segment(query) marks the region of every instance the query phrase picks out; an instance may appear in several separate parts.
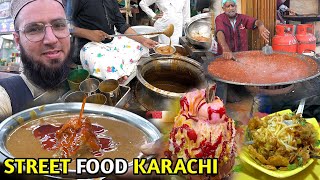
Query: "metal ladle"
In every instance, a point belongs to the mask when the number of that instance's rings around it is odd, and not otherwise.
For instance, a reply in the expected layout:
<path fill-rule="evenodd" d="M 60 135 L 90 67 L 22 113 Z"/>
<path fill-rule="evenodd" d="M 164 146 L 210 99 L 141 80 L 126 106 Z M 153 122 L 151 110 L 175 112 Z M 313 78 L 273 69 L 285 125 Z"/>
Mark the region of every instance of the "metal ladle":
<path fill-rule="evenodd" d="M 127 36 L 135 36 L 150 35 L 163 34 L 167 36 L 167 37 L 171 37 L 174 31 L 174 26 L 173 24 L 169 24 L 167 28 L 164 31 L 160 32 L 142 33 L 144 34 L 121 34 L 109 35 L 109 37 Z"/>

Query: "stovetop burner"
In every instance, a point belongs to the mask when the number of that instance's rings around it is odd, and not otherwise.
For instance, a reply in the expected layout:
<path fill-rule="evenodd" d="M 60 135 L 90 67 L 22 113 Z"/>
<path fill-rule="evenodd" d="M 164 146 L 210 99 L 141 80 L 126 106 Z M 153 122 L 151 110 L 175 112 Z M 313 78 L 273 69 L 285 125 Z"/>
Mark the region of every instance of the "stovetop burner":
<path fill-rule="evenodd" d="M 189 43 L 185 36 L 184 37 L 180 37 L 179 39 L 179 43 L 185 48 L 190 56 L 190 58 L 194 59 L 200 62 L 202 62 L 202 58 L 206 56 L 207 50 L 196 47 Z"/>

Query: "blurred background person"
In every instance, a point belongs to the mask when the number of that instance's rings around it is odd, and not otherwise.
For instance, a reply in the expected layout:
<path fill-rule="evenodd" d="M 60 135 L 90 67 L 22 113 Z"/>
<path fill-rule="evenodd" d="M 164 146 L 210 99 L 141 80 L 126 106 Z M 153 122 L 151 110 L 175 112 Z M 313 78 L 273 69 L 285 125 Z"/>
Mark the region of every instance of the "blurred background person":
<path fill-rule="evenodd" d="M 130 36 L 130 38 L 124 37 L 125 36 L 111 38 L 110 35 L 116 34 L 116 31 L 122 34 L 136 34 L 136 33 L 125 20 L 119 9 L 118 0 L 76 0 L 73 4 L 72 20 L 74 27 L 71 31 L 73 36 L 77 37 L 77 48 L 74 60 L 75 64 L 80 64 L 80 60 L 84 69 L 88 70 L 90 74 L 101 79 L 121 79 L 121 81 L 131 74 L 134 70 L 136 63 L 142 55 L 149 53 L 149 48 L 152 48 L 158 43 L 142 36 Z"/>
<path fill-rule="evenodd" d="M 234 57 L 232 52 L 248 51 L 248 44 L 247 29 L 258 29 L 261 36 L 266 42 L 269 42 L 269 36 L 270 32 L 264 26 L 263 22 L 253 17 L 242 14 L 237 14 L 237 7 L 236 0 L 222 0 L 222 8 L 224 12 L 216 17 L 215 22 L 216 28 L 215 28 L 218 45 L 218 55 L 222 55 L 226 59 L 230 59 Z M 228 85 L 227 102 L 237 102 L 241 100 L 239 94 L 238 96 L 239 90 L 239 86 L 232 85 Z M 219 93 L 223 94 L 224 89 L 223 91 L 218 90 L 217 92 L 222 98 L 225 95 L 220 95 Z"/>
<path fill-rule="evenodd" d="M 173 44 L 179 44 L 179 37 L 182 37 L 183 31 L 183 27 L 190 19 L 190 0 L 141 0 L 139 4 L 139 5 L 144 12 L 156 22 L 154 22 L 154 26 L 158 32 L 163 31 L 169 24 L 173 24 L 174 26 L 174 32 L 171 38 Z M 165 44 L 169 44 L 170 40 L 167 36 L 163 35 L 159 35 L 159 42 Z M 149 6 L 150 6 L 155 3 L 159 10 L 158 12 L 154 12 Z"/>
<path fill-rule="evenodd" d="M 270 32 L 266 29 L 262 21 L 252 17 L 242 14 L 237 14 L 237 7 L 236 0 L 222 0 L 222 8 L 224 12 L 216 17 L 215 22 L 216 27 L 215 32 L 216 30 L 217 41 L 219 45 L 218 48 L 218 54 L 223 56 L 226 59 L 231 59 L 233 56 L 232 52 L 247 51 L 248 49 L 248 44 L 247 29 L 258 29 L 261 36 L 266 42 L 269 42 L 269 36 Z"/>
<path fill-rule="evenodd" d="M 297 13 L 293 11 L 287 6 L 284 3 L 287 1 L 285 0 L 277 0 L 277 14 L 276 18 L 277 16 L 276 24 L 285 24 L 285 20 L 283 18 L 284 15 L 288 12 L 289 15 L 297 15 Z"/>

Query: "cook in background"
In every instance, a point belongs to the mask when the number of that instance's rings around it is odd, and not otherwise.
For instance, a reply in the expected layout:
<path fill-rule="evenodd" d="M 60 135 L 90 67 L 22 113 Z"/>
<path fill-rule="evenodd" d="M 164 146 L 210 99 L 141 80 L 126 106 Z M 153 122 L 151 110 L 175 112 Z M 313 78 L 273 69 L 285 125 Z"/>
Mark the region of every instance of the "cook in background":
<path fill-rule="evenodd" d="M 298 15 L 283 3 L 287 2 L 285 1 L 287 0 L 277 0 L 277 17 L 276 24 L 284 24 L 286 23 L 284 19 L 283 20 L 283 15 L 287 12 L 289 12 L 290 15 Z"/>
<path fill-rule="evenodd" d="M 126 22 L 119 9 L 117 0 L 79 0 L 74 1 L 73 8 L 72 19 L 74 27 L 71 31 L 72 35 L 78 37 L 76 56 L 80 56 L 75 58 L 75 63 L 79 64 L 79 58 L 83 67 L 83 68 L 89 70 L 90 74 L 101 79 L 118 79 L 130 75 L 134 69 L 136 63 L 142 55 L 149 52 L 148 48 L 152 48 L 158 43 L 142 36 L 131 36 L 130 38 L 124 37 L 116 37 L 112 39 L 109 35 L 115 34 L 115 28 L 119 33 L 126 34 L 137 34 Z"/>
<path fill-rule="evenodd" d="M 23 66 L 23 71 L 21 75 L 17 75 L 4 79 L 0 79 L 0 120 L 28 108 L 28 106 L 37 104 L 39 97 L 54 97 L 53 94 L 59 93 L 60 84 L 65 80 L 69 70 L 70 58 L 70 35 L 65 13 L 64 7 L 61 0 L 11 0 L 11 16 L 14 21 L 15 32 L 13 32 L 14 39 L 17 46 L 21 53 L 21 59 Z M 57 99 L 43 98 L 49 103 L 52 103 Z"/>
<path fill-rule="evenodd" d="M 248 51 L 248 42 L 247 33 L 246 29 L 254 29 L 258 28 L 260 34 L 263 39 L 267 42 L 269 42 L 269 36 L 270 32 L 266 29 L 262 21 L 256 19 L 252 17 L 242 14 L 237 14 L 237 9 L 236 0 L 222 0 L 222 8 L 224 12 L 216 17 L 215 21 L 216 29 L 216 34 L 218 45 L 218 55 L 222 55 L 225 59 L 231 59 L 233 56 L 232 52 L 244 51 Z"/>
<path fill-rule="evenodd" d="M 155 27 L 157 31 L 163 31 L 169 24 L 173 24 L 174 26 L 174 32 L 171 38 L 172 42 L 172 44 L 179 44 L 179 37 L 182 37 L 183 27 L 190 19 L 190 0 L 141 0 L 139 4 L 142 10 L 150 17 L 155 21 L 154 26 Z M 160 35 L 159 38 L 159 42 L 163 44 L 169 44 L 170 39 L 164 35 Z M 150 8 L 148 7 L 155 3 L 156 4 L 160 11 L 161 12 L 155 12 Z"/>
<path fill-rule="evenodd" d="M 237 14 L 237 7 L 236 0 L 222 0 L 222 8 L 224 12 L 216 17 L 215 22 L 216 27 L 215 31 L 218 44 L 218 55 L 222 55 L 224 59 L 230 59 L 234 56 L 232 52 L 244 51 L 248 51 L 248 46 L 247 29 L 254 29 L 258 28 L 261 36 L 266 42 L 269 42 L 269 36 L 270 32 L 267 30 L 263 24 L 263 22 L 252 17 L 242 14 Z M 227 96 L 225 95 L 225 91 L 224 87 L 221 91 L 220 87 L 224 86 L 222 84 L 218 84 L 217 94 L 224 99 L 226 97 L 228 102 L 237 102 L 241 100 L 239 93 L 240 91 L 240 86 L 228 85 L 228 91 Z"/>

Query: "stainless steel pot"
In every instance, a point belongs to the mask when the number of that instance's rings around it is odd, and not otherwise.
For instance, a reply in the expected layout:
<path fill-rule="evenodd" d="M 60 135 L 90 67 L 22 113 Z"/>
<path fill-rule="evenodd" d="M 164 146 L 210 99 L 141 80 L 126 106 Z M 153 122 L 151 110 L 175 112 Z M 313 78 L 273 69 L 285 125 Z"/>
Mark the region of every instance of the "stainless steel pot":
<path fill-rule="evenodd" d="M 179 101 L 183 94 L 195 88 L 204 88 L 206 84 L 205 76 L 202 69 L 200 64 L 196 61 L 192 59 L 186 57 L 180 56 L 172 56 L 168 57 L 151 57 L 140 61 L 137 66 L 137 78 L 139 81 L 136 85 L 135 95 L 139 103 L 143 106 L 148 110 L 171 110 L 175 105 L 179 105 Z"/>
<path fill-rule="evenodd" d="M 204 13 L 192 17 L 189 22 L 185 25 L 184 29 L 185 35 L 188 41 L 193 45 L 197 47 L 208 49 L 209 49 L 211 45 L 211 41 L 205 42 L 198 41 L 193 38 L 192 36 L 195 32 L 198 33 L 209 35 L 210 38 L 211 32 L 211 14 L 209 13 Z"/>

